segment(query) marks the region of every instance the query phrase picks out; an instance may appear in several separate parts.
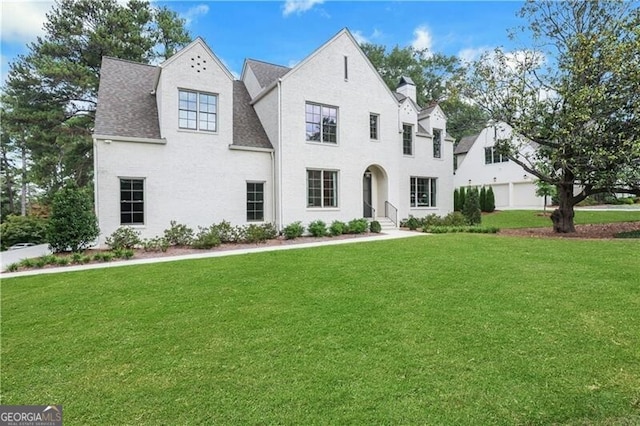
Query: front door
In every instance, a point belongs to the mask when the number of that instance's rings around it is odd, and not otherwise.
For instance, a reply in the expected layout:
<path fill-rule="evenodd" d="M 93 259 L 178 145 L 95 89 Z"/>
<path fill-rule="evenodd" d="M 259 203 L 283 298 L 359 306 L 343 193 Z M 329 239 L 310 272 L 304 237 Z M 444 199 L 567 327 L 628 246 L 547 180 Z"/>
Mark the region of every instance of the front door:
<path fill-rule="evenodd" d="M 363 180 L 363 217 L 368 218 L 373 218 L 372 197 L 372 183 L 371 172 L 368 171 L 364 173 Z"/>

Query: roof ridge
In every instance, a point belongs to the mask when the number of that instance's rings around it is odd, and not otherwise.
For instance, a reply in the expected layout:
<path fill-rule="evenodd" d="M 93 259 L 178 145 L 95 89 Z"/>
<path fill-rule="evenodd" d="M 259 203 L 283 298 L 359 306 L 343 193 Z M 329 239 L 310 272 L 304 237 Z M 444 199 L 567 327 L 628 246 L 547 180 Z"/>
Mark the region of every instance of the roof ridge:
<path fill-rule="evenodd" d="M 140 65 L 149 67 L 154 68 L 158 68 L 158 65 L 153 65 L 126 59 L 119 58 L 107 55 L 103 55 L 103 59 L 108 59 L 117 61 L 124 62 L 136 65 Z"/>
<path fill-rule="evenodd" d="M 265 61 L 251 58 L 246 58 L 246 61 L 258 62 L 267 65 L 274 66 L 282 68 L 292 69 L 293 68 L 289 67 L 282 65 L 277 64 L 270 62 Z"/>

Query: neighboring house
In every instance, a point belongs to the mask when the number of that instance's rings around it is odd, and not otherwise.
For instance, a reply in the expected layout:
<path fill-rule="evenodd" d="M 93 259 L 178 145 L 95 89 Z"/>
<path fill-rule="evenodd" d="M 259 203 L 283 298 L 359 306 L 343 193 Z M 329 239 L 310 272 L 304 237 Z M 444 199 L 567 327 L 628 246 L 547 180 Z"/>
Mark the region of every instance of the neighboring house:
<path fill-rule="evenodd" d="M 279 229 L 295 221 L 346 221 L 360 217 L 397 221 L 410 215 L 445 214 L 453 209 L 453 139 L 446 134 L 446 117 L 437 105 L 422 110 L 416 103 L 415 84 L 408 78 L 403 78 L 396 93 L 390 91 L 346 28 L 294 67 L 289 68 L 249 59 L 245 61 L 240 80 L 236 80 L 200 37 L 157 67 L 110 58 L 103 58 L 94 136 L 95 198 L 101 232 L 100 243 L 121 225 L 135 226 L 145 238 L 160 235 L 172 219 L 195 228 L 226 220 L 234 224 L 273 222 Z"/>
<path fill-rule="evenodd" d="M 535 177 L 525 171 L 522 167 L 498 153 L 494 148 L 496 140 L 510 137 L 512 131 L 505 123 L 486 127 L 479 134 L 462 138 L 455 147 L 454 154 L 455 167 L 456 167 L 454 180 L 455 188 L 472 186 L 473 187 L 491 186 L 494 192 L 496 209 L 505 208 L 544 207 L 544 197 L 535 196 L 536 190 Z M 536 152 L 533 144 L 518 144 L 524 146 L 520 153 L 523 157 Z"/>

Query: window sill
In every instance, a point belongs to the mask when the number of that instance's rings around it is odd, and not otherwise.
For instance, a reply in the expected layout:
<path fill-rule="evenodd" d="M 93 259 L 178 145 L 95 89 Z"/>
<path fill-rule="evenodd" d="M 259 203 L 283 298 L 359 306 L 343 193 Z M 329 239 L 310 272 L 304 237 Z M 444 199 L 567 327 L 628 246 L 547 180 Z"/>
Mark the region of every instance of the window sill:
<path fill-rule="evenodd" d="M 310 145 L 325 146 L 329 146 L 336 147 L 340 145 L 336 142 L 336 143 L 325 142 L 311 141 L 305 141 L 306 143 Z"/>
<path fill-rule="evenodd" d="M 182 128 L 178 128 L 177 131 L 181 133 L 197 134 L 210 135 L 218 135 L 219 131 L 212 131 L 198 130 Z"/>
<path fill-rule="evenodd" d="M 317 212 L 328 211 L 340 211 L 340 208 L 338 207 L 307 207 L 306 210 L 309 211 Z"/>

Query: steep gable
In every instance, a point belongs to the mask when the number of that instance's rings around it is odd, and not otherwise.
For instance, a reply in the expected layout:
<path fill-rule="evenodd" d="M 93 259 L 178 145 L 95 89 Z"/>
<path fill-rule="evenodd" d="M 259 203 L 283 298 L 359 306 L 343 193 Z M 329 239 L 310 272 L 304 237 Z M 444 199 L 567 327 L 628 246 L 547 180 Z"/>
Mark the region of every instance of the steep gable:
<path fill-rule="evenodd" d="M 154 85 L 159 71 L 158 67 L 109 57 L 104 57 L 102 61 L 94 134 L 100 136 L 127 137 L 157 139 L 161 138 L 158 120 L 158 111 L 155 97 L 153 93 Z"/>
<path fill-rule="evenodd" d="M 246 59 L 245 63 L 245 67 L 249 67 L 253 72 L 260 85 L 263 89 L 269 86 L 289 72 L 291 68 L 286 67 L 252 59 Z"/>
<path fill-rule="evenodd" d="M 269 140 L 261 123 L 252 105 L 250 96 L 243 82 L 239 81 L 234 81 L 233 92 L 233 145 L 237 146 L 254 148 L 273 149 L 273 147 Z"/>

